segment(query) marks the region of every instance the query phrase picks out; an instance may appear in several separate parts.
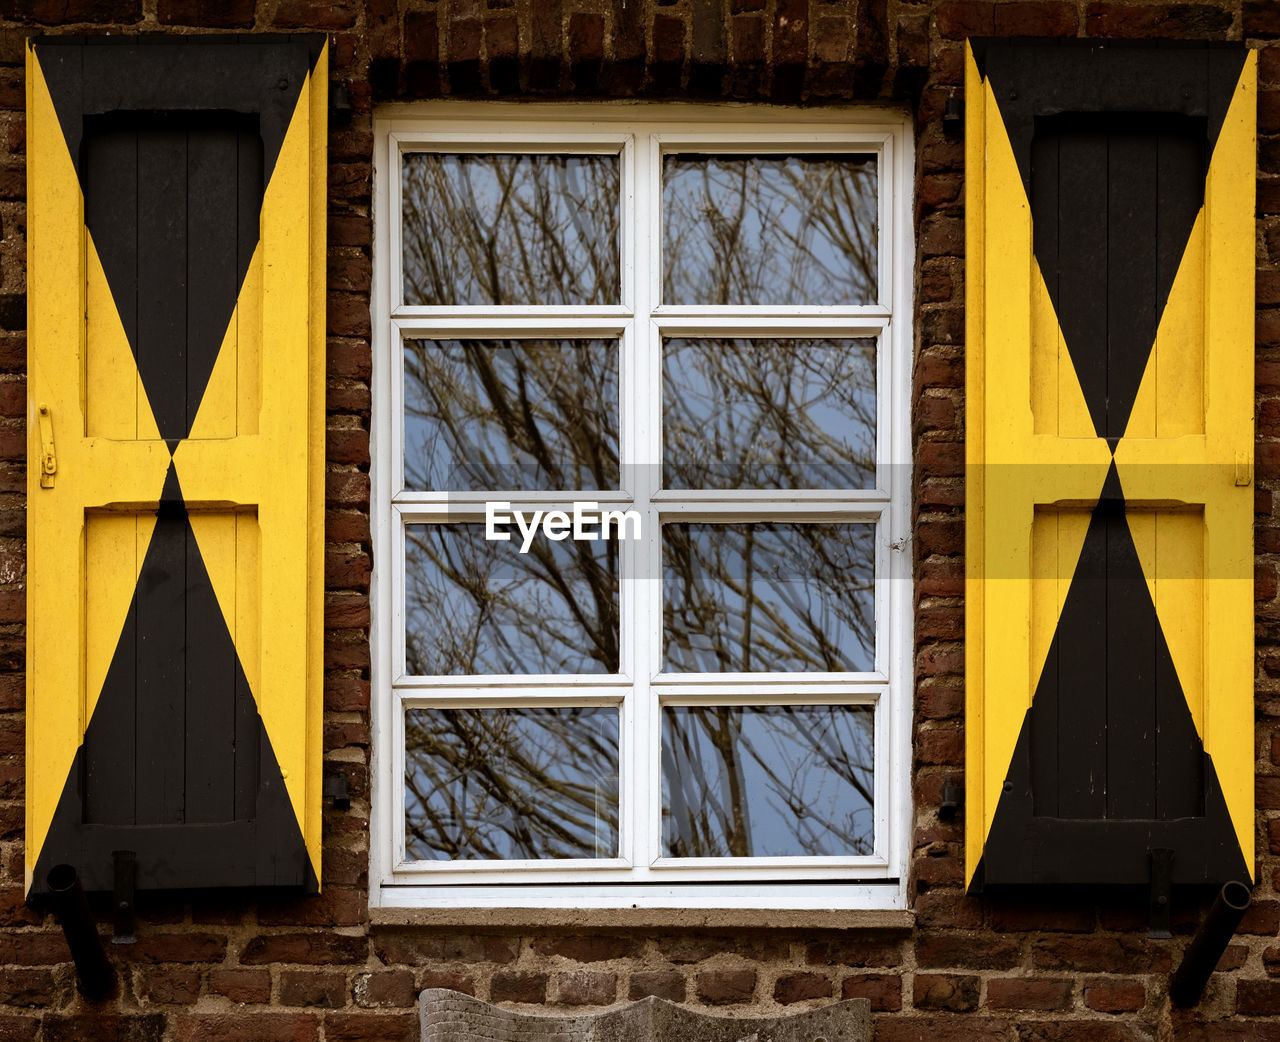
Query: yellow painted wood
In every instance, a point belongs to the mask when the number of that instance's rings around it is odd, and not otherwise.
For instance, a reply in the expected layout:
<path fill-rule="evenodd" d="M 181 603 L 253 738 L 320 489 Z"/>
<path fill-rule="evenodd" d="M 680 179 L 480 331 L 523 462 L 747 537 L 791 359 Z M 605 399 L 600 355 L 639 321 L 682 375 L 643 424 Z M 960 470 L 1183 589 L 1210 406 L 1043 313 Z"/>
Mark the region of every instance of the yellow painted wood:
<path fill-rule="evenodd" d="M 1172 513 L 1162 524 L 1158 556 L 1142 555 L 1148 583 L 1167 588 L 1158 611 L 1180 675 L 1184 664 L 1199 681 L 1202 710 L 1197 714 L 1196 694 L 1187 694 L 1206 750 L 1213 759 L 1246 864 L 1253 865 L 1253 489 L 1236 484 L 1237 460 L 1251 469 L 1253 456 L 1254 186 L 1256 146 L 1256 52 L 1249 52 L 1210 163 L 1203 209 L 1161 323 L 1161 360 L 1146 371 L 1139 394 L 1161 401 L 1177 378 L 1193 385 L 1198 366 L 1203 373 L 1200 421 L 1167 430 L 1162 421 L 1157 437 L 1125 436 L 1115 454 L 1125 493 L 1138 500 L 1192 505 L 1203 512 L 1200 528 Z M 1171 580 L 1193 565 L 1198 551 L 1202 553 L 1199 609 L 1187 602 L 1196 595 L 1197 583 L 1174 584 Z M 1204 630 L 1199 635 L 1188 629 L 1198 617 Z M 1162 381 L 1167 361 L 1172 376 Z"/>
<path fill-rule="evenodd" d="M 286 782 L 317 880 L 321 873 L 323 541 L 326 49 L 302 92 L 264 198 L 260 238 L 193 428 L 173 454 L 195 536 Z M 40 401 L 51 407 L 59 458 L 58 481 L 53 489 L 39 489 L 37 468 L 29 468 L 28 572 L 27 885 L 120 634 L 155 522 L 154 512 L 172 456 L 158 432 L 96 253 L 85 230 L 80 187 L 34 51 L 27 51 L 29 378 L 30 410 Z M 37 424 L 29 422 L 29 459 L 39 461 Z"/>

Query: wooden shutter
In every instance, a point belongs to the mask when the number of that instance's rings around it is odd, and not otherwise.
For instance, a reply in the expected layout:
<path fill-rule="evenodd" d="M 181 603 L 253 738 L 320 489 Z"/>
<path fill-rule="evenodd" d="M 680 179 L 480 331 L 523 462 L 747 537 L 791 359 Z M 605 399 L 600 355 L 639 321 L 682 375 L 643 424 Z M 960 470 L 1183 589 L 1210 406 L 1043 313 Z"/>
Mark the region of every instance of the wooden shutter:
<path fill-rule="evenodd" d="M 326 57 L 323 37 L 37 40 L 27 51 L 29 390 L 27 757 L 27 887 L 42 892 L 49 866 L 70 862 L 90 890 L 112 887 L 112 850 L 135 851 L 139 887 L 318 886 L 321 806 L 325 147 Z"/>
<path fill-rule="evenodd" d="M 1174 883 L 1250 880 L 1253 864 L 1253 680 L 1252 517 L 1255 55 L 1238 45 L 972 41 L 967 54 L 967 584 L 967 879 L 971 885 L 1017 883 L 1147 883 L 1152 849 L 1172 849 Z"/>

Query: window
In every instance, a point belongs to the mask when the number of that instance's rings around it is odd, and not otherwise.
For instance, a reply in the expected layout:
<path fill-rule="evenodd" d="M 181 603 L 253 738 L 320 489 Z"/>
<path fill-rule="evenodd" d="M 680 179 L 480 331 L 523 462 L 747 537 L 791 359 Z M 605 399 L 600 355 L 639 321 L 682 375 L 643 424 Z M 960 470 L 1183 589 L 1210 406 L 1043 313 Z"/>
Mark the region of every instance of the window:
<path fill-rule="evenodd" d="M 377 123 L 374 518 L 375 767 L 373 904 L 905 908 L 910 700 L 909 452 L 906 407 L 910 351 L 909 134 L 899 115 L 663 106 L 502 106 L 441 103 Z"/>

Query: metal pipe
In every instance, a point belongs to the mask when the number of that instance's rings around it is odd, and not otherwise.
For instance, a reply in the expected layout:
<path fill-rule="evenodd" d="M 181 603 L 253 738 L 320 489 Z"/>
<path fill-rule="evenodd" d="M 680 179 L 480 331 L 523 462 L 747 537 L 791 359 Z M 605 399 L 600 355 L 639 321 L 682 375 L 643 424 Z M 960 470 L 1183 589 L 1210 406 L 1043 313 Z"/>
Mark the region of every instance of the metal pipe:
<path fill-rule="evenodd" d="M 109 997 L 116 987 L 116 972 L 107 956 L 75 867 L 68 864 L 59 864 L 48 870 L 47 881 L 55 914 L 61 926 L 76 967 L 78 989 L 87 1000 L 96 1001 Z"/>
<path fill-rule="evenodd" d="M 1181 963 L 1171 978 L 1169 991 L 1171 1002 L 1181 1008 L 1190 1008 L 1199 1002 L 1207 982 L 1239 925 L 1251 901 L 1251 888 L 1241 882 L 1231 881 L 1223 886 L 1200 927 L 1185 951 Z"/>

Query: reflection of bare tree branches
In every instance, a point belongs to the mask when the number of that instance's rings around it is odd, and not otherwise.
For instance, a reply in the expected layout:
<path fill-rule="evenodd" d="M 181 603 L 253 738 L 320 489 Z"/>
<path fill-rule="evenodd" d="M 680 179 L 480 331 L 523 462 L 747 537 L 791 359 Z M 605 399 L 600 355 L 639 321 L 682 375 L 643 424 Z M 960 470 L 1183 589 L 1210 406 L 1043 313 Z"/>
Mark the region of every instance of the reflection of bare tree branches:
<path fill-rule="evenodd" d="M 526 555 L 509 542 L 487 542 L 482 524 L 417 524 L 406 526 L 406 670 L 413 675 L 532 674 L 609 673 L 618 670 L 618 556 L 616 540 L 555 542 L 537 537 Z"/>
<path fill-rule="evenodd" d="M 410 709 L 406 715 L 406 852 L 411 859 L 483 859 L 609 857 L 617 854 L 618 713 L 609 708 L 505 708 L 497 709 Z"/>
<path fill-rule="evenodd" d="M 446 340 L 413 339 L 404 342 L 405 482 L 409 488 L 452 490 L 608 489 L 618 485 L 618 361 L 615 341 L 598 339 Z"/>
<path fill-rule="evenodd" d="M 543 155 L 411 153 L 404 156 L 402 182 L 404 300 L 411 305 L 516 304 L 609 304 L 620 300 L 619 226 L 620 198 L 618 157 L 609 155 Z"/>
<path fill-rule="evenodd" d="M 873 842 L 873 712 L 864 706 L 786 706 L 764 707 L 670 707 L 664 711 L 663 750 L 664 854 L 675 857 L 826 855 L 871 853 Z"/>
<path fill-rule="evenodd" d="M 877 177 L 875 157 L 859 155 L 726 156 L 679 154 L 665 156 L 663 171 L 663 300 L 672 304 L 857 304 L 874 302 L 877 297 Z"/>
<path fill-rule="evenodd" d="M 875 483 L 875 340 L 684 338 L 663 342 L 663 413 L 664 485 L 669 488 L 778 489 L 803 488 L 863 488 Z"/>
<path fill-rule="evenodd" d="M 411 489 L 562 493 L 619 487 L 619 357 L 613 339 L 412 339 L 404 342 L 404 480 Z M 404 159 L 403 290 L 409 305 L 610 304 L 621 300 L 619 157 L 414 153 Z M 669 488 L 866 488 L 875 481 L 875 340 L 737 337 L 668 340 L 663 355 L 664 485 Z M 406 845 L 411 859 L 611 857 L 617 853 L 619 733 L 617 709 L 528 709 L 409 709 L 406 718 Z M 664 162 L 664 300 L 674 303 L 851 304 L 877 299 L 877 171 L 873 156 L 675 156 Z M 758 522 L 670 524 L 663 527 L 664 669 L 695 672 L 868 670 L 874 663 L 874 525 Z M 662 750 L 666 852 L 679 856 L 865 853 L 871 848 L 872 713 L 849 706 L 721 707 L 667 710 Z M 479 523 L 405 525 L 405 668 L 411 675 L 599 674 L 620 670 L 618 543 L 534 540 L 527 555 L 510 542 L 488 542 Z"/>
<path fill-rule="evenodd" d="M 840 671 L 872 669 L 874 659 L 874 526 L 867 524 L 771 523 L 740 524 L 676 523 L 663 525 L 663 571 L 666 668 L 683 672 L 792 671 Z"/>

